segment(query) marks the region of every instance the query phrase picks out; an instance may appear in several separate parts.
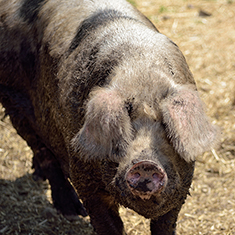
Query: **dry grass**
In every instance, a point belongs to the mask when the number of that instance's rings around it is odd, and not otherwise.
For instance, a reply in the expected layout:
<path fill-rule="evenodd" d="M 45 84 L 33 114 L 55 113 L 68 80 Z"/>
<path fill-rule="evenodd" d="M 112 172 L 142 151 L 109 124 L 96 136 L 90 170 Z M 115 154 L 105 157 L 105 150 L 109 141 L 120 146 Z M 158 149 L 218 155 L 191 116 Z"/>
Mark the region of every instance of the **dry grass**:
<path fill-rule="evenodd" d="M 197 159 L 195 174 L 191 192 L 179 216 L 177 234 L 188 235 L 197 235 L 201 234 L 210 235 L 235 235 L 235 113 L 235 50 L 234 46 L 235 38 L 235 3 L 231 0 L 209 0 L 205 1 L 169 0 L 162 1 L 158 0 L 134 0 L 135 5 L 155 23 L 160 31 L 176 42 L 184 53 L 197 82 L 200 94 L 208 109 L 208 114 L 213 122 L 220 126 L 222 131 L 221 144 L 217 150 L 206 153 Z M 50 202 L 50 190 L 47 183 L 35 183 L 31 178 L 31 151 L 11 127 L 8 120 L 0 123 L 0 234 L 74 234 L 89 235 L 93 234 L 88 218 L 82 219 L 75 223 L 71 223 L 55 212 Z M 149 235 L 149 221 L 127 209 L 121 208 L 121 212 L 128 235 Z M 199 17 L 200 9 L 212 14 L 208 17 Z"/>

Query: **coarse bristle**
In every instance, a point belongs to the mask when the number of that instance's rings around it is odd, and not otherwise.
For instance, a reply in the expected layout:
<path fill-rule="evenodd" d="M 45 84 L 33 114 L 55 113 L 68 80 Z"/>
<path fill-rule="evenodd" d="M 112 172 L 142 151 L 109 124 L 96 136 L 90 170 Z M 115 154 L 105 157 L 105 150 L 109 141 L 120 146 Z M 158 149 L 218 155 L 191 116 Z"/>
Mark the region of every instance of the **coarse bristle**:
<path fill-rule="evenodd" d="M 189 1 L 181 0 L 131 0 L 130 2 L 136 5 L 139 10 L 149 17 L 161 32 L 173 40 L 179 47 L 185 56 L 196 81 L 200 95 L 207 108 L 207 113 L 213 123 L 221 128 L 221 143 L 218 148 L 197 158 L 195 174 L 189 196 L 180 213 L 177 225 L 177 234 L 186 235 L 197 235 L 201 234 L 212 235 L 235 235 L 235 229 L 234 223 L 235 213 L 235 93 L 235 2 L 231 0 L 201 1 L 193 0 Z M 89 217 L 70 223 L 61 215 L 56 212 L 51 203 L 50 190 L 48 183 L 38 183 L 32 180 L 31 171 L 32 152 L 12 127 L 7 117 L 4 121 L 0 121 L 0 234 L 73 234 L 88 235 L 95 234 L 89 222 Z M 121 207 L 120 212 L 128 235 L 149 235 L 149 221 L 130 210 Z M 2 105 L 0 111 L 0 117 L 4 116 Z"/>

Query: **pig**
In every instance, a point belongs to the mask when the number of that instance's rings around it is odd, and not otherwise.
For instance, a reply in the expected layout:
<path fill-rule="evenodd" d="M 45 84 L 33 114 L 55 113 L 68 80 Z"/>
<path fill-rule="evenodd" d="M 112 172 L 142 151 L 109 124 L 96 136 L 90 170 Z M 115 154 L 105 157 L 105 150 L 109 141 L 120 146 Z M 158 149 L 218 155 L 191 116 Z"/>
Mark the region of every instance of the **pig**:
<path fill-rule="evenodd" d="M 125 206 L 150 219 L 151 235 L 171 235 L 176 233 L 177 216 L 188 195 L 193 176 L 195 160 L 197 156 L 214 147 L 218 139 L 217 128 L 211 124 L 205 113 L 204 105 L 200 99 L 195 82 L 184 57 L 176 44 L 158 31 L 146 17 L 124 0 L 75 0 L 67 1 L 45 0 L 0 0 L 0 101 L 18 134 L 27 142 L 33 153 L 33 178 L 38 179 L 48 179 L 51 186 L 54 206 L 69 220 L 88 215 L 95 230 L 99 235 L 121 235 L 126 234 L 118 211 L 119 205 Z"/>

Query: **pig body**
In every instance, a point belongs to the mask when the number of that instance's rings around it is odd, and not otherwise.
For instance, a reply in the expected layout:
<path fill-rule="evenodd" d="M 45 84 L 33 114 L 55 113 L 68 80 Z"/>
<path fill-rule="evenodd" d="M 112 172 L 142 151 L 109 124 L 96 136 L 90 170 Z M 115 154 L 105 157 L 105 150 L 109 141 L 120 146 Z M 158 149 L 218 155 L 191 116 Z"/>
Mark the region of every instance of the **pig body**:
<path fill-rule="evenodd" d="M 176 45 L 164 35 L 160 34 L 153 24 L 127 2 L 114 0 L 106 1 L 101 0 L 93 1 L 84 0 L 60 1 L 0 0 L 0 100 L 18 133 L 26 140 L 33 152 L 34 178 L 50 179 L 54 204 L 67 218 L 72 219 L 79 214 L 84 216 L 89 215 L 97 234 L 126 234 L 118 212 L 119 203 L 132 209 L 151 220 L 151 234 L 175 234 L 177 216 L 188 194 L 193 175 L 195 157 L 212 147 L 216 141 L 216 130 L 208 121 L 197 93 L 194 79 L 182 54 Z M 70 184 L 68 178 L 72 181 L 74 188 Z M 77 197 L 83 200 L 83 206 Z"/>

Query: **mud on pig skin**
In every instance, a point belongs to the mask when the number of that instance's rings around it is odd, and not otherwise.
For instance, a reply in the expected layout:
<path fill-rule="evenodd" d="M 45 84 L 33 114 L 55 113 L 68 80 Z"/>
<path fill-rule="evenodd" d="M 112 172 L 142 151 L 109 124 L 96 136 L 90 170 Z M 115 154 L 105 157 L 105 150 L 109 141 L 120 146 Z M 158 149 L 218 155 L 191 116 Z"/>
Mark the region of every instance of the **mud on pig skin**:
<path fill-rule="evenodd" d="M 33 151 L 34 178 L 48 179 L 51 186 L 54 205 L 69 219 L 74 219 L 79 214 L 84 216 L 88 214 L 97 233 L 105 235 L 125 234 L 122 221 L 118 212 L 119 204 L 132 209 L 151 220 L 151 234 L 175 234 L 177 217 L 189 191 L 193 175 L 195 157 L 214 146 L 217 139 L 217 130 L 210 123 L 204 112 L 203 106 L 198 95 L 195 83 L 184 57 L 175 43 L 160 33 L 150 21 L 128 3 L 122 0 L 98 1 L 80 0 L 63 1 L 43 0 L 34 1 L 28 0 L 0 0 L 0 100 L 18 133 L 26 141 Z"/>

